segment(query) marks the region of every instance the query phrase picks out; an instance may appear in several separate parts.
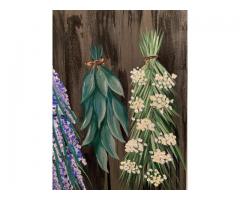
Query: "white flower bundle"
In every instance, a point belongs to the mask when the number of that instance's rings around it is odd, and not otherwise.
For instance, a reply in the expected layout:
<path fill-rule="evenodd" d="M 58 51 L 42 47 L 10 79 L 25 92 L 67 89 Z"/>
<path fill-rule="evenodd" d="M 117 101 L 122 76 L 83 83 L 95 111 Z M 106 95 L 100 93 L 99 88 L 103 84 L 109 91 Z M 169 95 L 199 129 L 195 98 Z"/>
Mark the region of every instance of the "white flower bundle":
<path fill-rule="evenodd" d="M 176 128 L 173 120 L 173 116 L 177 115 L 173 89 L 175 85 L 176 74 L 170 74 L 160 63 L 157 59 L 157 54 L 160 48 L 163 36 L 163 33 L 159 33 L 154 31 L 143 34 L 140 43 L 140 49 L 145 59 L 145 64 L 141 67 L 136 67 L 131 71 L 132 87 L 131 91 L 132 95 L 130 101 L 129 101 L 131 113 L 131 129 L 129 141 L 126 143 L 125 148 L 126 155 L 120 165 L 121 175 L 120 179 L 123 187 L 130 189 L 174 189 L 172 182 L 174 171 L 176 172 L 176 164 L 181 163 L 185 166 L 181 154 L 177 145 Z"/>

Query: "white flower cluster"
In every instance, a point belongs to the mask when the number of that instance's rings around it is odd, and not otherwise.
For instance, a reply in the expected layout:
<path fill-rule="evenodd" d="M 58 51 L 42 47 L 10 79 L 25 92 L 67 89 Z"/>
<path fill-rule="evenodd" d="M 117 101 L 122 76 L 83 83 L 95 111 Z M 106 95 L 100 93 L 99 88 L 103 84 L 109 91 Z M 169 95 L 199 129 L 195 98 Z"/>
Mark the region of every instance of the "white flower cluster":
<path fill-rule="evenodd" d="M 172 106 L 168 104 L 173 103 L 173 99 L 170 100 L 166 95 L 162 94 L 156 94 L 151 96 L 150 95 L 150 100 L 152 101 L 150 105 L 151 106 L 156 108 L 160 110 L 161 113 L 163 113 L 164 109 L 170 108 L 168 109 L 172 110 Z"/>
<path fill-rule="evenodd" d="M 143 140 L 140 138 L 136 138 L 138 139 L 132 139 L 127 142 L 125 146 L 125 151 L 129 153 L 129 152 L 133 152 L 137 153 L 139 152 L 143 152 L 144 146 L 148 145 L 145 142 L 143 145 Z"/>
<path fill-rule="evenodd" d="M 140 170 L 142 167 L 141 165 L 137 165 L 133 160 L 133 162 L 129 160 L 125 161 L 122 161 L 120 164 L 120 169 L 127 172 L 131 174 L 131 173 L 136 174 L 140 174 Z"/>
<path fill-rule="evenodd" d="M 172 146 L 176 145 L 176 136 L 172 133 L 162 135 L 162 134 L 161 132 L 160 136 L 155 139 L 155 143 L 156 142 L 160 144 L 167 145 L 174 145 Z"/>
<path fill-rule="evenodd" d="M 145 119 L 137 119 L 137 124 L 135 125 L 137 125 L 136 129 L 139 130 L 143 131 L 147 130 L 154 131 L 155 129 L 155 124 L 151 122 L 151 120 L 147 118 L 143 118 Z"/>
<path fill-rule="evenodd" d="M 134 110 L 135 113 L 141 112 L 143 110 L 144 106 L 144 102 L 141 98 L 137 97 L 134 99 L 134 97 L 131 97 L 131 98 L 130 102 L 129 100 L 130 108 Z"/>
<path fill-rule="evenodd" d="M 145 85 L 147 81 L 147 78 L 145 76 L 145 71 L 143 69 L 139 69 L 139 67 L 135 68 L 137 69 L 134 68 L 131 72 L 130 70 L 131 76 L 130 76 L 131 78 L 133 83 L 138 83 L 140 85 Z"/>
<path fill-rule="evenodd" d="M 167 178 L 165 174 L 161 176 L 158 170 L 156 169 L 152 170 L 154 169 L 148 169 L 147 173 L 144 176 L 144 177 L 147 181 L 148 182 L 152 184 L 156 187 L 157 187 L 165 180 L 167 180 Z"/>
<path fill-rule="evenodd" d="M 174 79 L 178 78 L 177 77 L 177 75 L 176 74 L 172 74 L 171 77 L 169 76 L 167 72 L 163 72 L 165 73 L 163 75 L 159 74 L 157 74 L 155 75 L 155 79 L 156 83 L 151 84 L 154 85 L 158 86 L 157 87 L 161 89 L 161 88 L 168 89 L 168 88 L 171 89 L 174 85 L 175 87 Z"/>
<path fill-rule="evenodd" d="M 152 154 L 151 157 L 153 162 L 155 162 L 161 164 L 168 163 L 166 162 L 172 161 L 172 158 L 170 154 L 165 152 L 166 151 L 162 151 L 159 149 L 155 149 L 157 150 L 153 152 L 151 151 L 148 153 Z"/>

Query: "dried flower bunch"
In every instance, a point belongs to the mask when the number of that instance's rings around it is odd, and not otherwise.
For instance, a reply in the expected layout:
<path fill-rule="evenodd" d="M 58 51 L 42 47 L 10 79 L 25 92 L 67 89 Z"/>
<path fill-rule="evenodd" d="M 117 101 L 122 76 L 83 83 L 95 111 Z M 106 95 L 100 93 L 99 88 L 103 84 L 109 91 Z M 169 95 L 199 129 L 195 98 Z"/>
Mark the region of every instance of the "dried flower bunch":
<path fill-rule="evenodd" d="M 69 101 L 66 89 L 60 79 L 57 73 L 53 70 L 53 167 L 53 173 L 52 171 L 53 179 L 52 178 L 53 183 L 52 186 L 54 190 L 73 190 L 86 189 L 83 179 L 83 174 L 86 175 L 84 167 L 87 163 L 82 154 L 81 149 L 79 142 L 78 134 L 75 129 L 74 125 L 77 119 L 75 115 L 72 111 L 70 107 Z"/>
<path fill-rule="evenodd" d="M 140 44 L 140 48 L 142 53 L 145 58 L 145 64 L 141 68 L 137 67 L 132 70 L 131 75 L 132 83 L 131 98 L 129 102 L 131 111 L 131 127 L 130 138 L 125 147 L 126 154 L 123 161 L 120 163 L 121 175 L 120 179 L 123 187 L 131 189 L 150 189 L 152 188 L 169 189 L 173 188 L 171 180 L 174 175 L 173 171 L 176 172 L 175 163 L 180 162 L 185 166 L 184 162 L 177 145 L 176 130 L 172 117 L 176 115 L 176 106 L 174 103 L 174 93 L 173 88 L 175 85 L 176 74 L 169 74 L 165 68 L 161 65 L 157 59 L 157 54 L 160 48 L 163 36 L 163 34 L 154 31 L 143 34 Z"/>
<path fill-rule="evenodd" d="M 128 120 L 126 108 L 122 104 L 118 96 L 124 96 L 123 89 L 119 81 L 115 75 L 108 69 L 104 63 L 102 48 L 94 47 L 91 50 L 91 61 L 86 63 L 89 69 L 84 78 L 83 86 L 82 91 L 82 98 L 81 102 L 84 108 L 84 120 L 81 129 L 85 129 L 88 128 L 87 134 L 84 140 L 82 145 L 91 145 L 94 149 L 97 160 L 100 167 L 106 172 L 108 172 L 107 165 L 108 159 L 107 152 L 112 158 L 119 159 L 115 148 L 115 138 L 121 142 L 125 142 L 122 135 L 121 126 L 126 134 L 128 133 Z"/>

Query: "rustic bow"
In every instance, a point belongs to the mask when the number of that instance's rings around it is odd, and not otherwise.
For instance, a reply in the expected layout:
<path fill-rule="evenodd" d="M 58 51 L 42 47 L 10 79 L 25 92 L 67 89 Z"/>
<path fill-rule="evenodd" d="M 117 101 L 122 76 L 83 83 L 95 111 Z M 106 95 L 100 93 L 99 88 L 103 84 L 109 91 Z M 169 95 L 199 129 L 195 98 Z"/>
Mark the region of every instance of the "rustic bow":
<path fill-rule="evenodd" d="M 104 64 L 106 60 L 103 58 L 96 60 L 90 60 L 85 62 L 85 66 L 86 64 L 89 68 Z"/>

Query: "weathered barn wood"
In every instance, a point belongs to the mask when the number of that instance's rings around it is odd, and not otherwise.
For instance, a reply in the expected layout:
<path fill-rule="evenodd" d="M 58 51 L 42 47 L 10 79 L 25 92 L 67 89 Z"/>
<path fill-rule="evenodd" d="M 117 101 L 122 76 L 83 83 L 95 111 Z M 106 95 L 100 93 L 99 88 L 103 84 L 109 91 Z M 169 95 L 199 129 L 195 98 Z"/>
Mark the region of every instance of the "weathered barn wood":
<path fill-rule="evenodd" d="M 159 55 L 159 61 L 167 68 L 169 72 L 178 74 L 176 89 L 178 106 L 180 117 L 175 119 L 178 129 L 178 135 L 180 147 L 186 161 L 187 141 L 187 11 L 53 11 L 53 67 L 60 75 L 67 88 L 72 108 L 82 121 L 82 110 L 80 104 L 80 100 L 83 75 L 86 69 L 83 63 L 89 59 L 89 49 L 92 44 L 102 44 L 105 55 L 114 72 L 119 78 L 124 88 L 126 98 L 123 102 L 127 105 L 128 99 L 130 95 L 130 72 L 132 68 L 143 64 L 143 60 L 138 47 L 139 36 L 141 31 L 156 29 L 164 31 L 164 37 L 162 46 Z M 90 177 L 92 181 L 94 189 L 120 189 L 118 178 L 120 173 L 119 166 L 119 161 L 111 159 L 109 163 L 110 170 L 110 174 L 106 174 L 98 167 L 94 156 L 92 150 L 84 147 L 83 151 L 85 152 L 88 163 Z M 178 170 L 180 181 L 179 185 L 176 182 L 176 189 L 186 189 L 186 173 L 180 166 Z M 117 143 L 117 149 L 120 159 L 124 156 L 124 144 Z M 85 132 L 81 132 L 81 137 L 84 138 Z"/>

